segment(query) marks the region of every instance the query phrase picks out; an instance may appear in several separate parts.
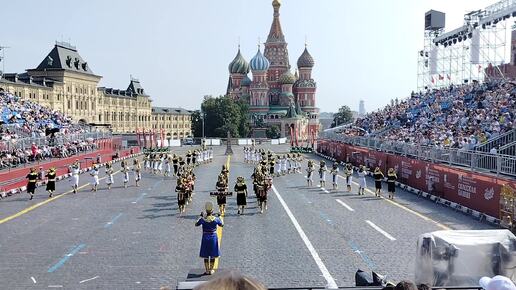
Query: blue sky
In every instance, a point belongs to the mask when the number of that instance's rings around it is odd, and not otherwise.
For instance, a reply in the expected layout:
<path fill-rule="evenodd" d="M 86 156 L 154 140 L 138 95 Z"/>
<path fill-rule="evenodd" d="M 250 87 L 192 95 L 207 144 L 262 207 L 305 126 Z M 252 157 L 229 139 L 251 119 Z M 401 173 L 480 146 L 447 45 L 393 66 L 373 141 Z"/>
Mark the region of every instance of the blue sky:
<path fill-rule="evenodd" d="M 126 89 L 130 75 L 139 78 L 157 106 L 179 106 L 191 109 L 198 108 L 204 95 L 217 95 L 225 93 L 228 76 L 227 66 L 236 53 L 239 38 L 244 57 L 249 60 L 256 52 L 258 40 L 265 41 L 272 21 L 271 0 L 190 0 L 186 1 L 164 0 L 141 1 L 131 0 L 28 0 L 24 1 L 4 1 L 1 6 L 3 18 L 0 45 L 8 46 L 5 65 L 6 72 L 20 72 L 37 66 L 58 40 L 71 41 L 95 73 L 103 76 L 101 86 Z M 357 111 L 360 98 L 365 100 L 366 109 L 370 111 L 386 105 L 393 97 L 407 97 L 417 84 L 417 51 L 422 48 L 424 14 L 429 8 L 446 12 L 447 28 L 452 29 L 462 24 L 463 14 L 469 11 L 482 8 L 497 1 L 461 0 L 362 0 L 358 1 L 338 0 L 282 0 L 281 23 L 288 45 L 291 64 L 295 64 L 304 47 L 305 36 L 308 40 L 308 48 L 316 62 L 313 75 L 318 84 L 317 105 L 324 111 L 336 111 L 340 105 L 347 105 Z"/>

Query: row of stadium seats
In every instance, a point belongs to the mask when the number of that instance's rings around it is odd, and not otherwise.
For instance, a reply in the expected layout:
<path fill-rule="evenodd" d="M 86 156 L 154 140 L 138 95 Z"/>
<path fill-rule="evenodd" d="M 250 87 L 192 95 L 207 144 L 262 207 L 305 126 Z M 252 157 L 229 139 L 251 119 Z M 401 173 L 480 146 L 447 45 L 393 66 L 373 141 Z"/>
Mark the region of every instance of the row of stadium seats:
<path fill-rule="evenodd" d="M 475 146 L 504 133 L 516 127 L 516 86 L 512 83 L 501 80 L 457 86 L 453 85 L 446 88 L 417 93 L 412 93 L 411 97 L 402 101 L 396 101 L 382 109 L 368 114 L 364 117 L 358 119 L 347 129 L 343 133 L 349 136 L 367 136 L 376 135 L 375 137 L 387 140 L 403 141 L 407 143 L 414 144 L 435 146 L 441 148 L 463 148 L 467 150 L 474 150 Z"/>
<path fill-rule="evenodd" d="M 74 123 L 71 118 L 57 111 L 45 107 L 33 102 L 19 98 L 18 96 L 5 92 L 0 92 L 0 169 L 11 168 L 16 167 L 20 165 L 52 158 L 62 158 L 88 151 L 95 150 L 97 145 L 92 140 L 84 138 L 76 138 L 76 136 L 81 136 L 87 134 L 88 128 L 84 126 Z M 32 141 L 37 139 L 46 141 L 37 144 Z M 64 136 L 74 136 L 74 138 L 69 138 L 65 139 Z M 61 142 L 56 142 L 56 140 L 61 140 Z"/>
<path fill-rule="evenodd" d="M 8 140 L 27 137 L 37 137 L 44 136 L 50 130 L 61 131 L 66 134 L 84 131 L 85 127 L 73 123 L 71 118 L 64 115 L 57 111 L 45 107 L 33 102 L 22 99 L 10 93 L 0 92 L 0 140 Z"/>

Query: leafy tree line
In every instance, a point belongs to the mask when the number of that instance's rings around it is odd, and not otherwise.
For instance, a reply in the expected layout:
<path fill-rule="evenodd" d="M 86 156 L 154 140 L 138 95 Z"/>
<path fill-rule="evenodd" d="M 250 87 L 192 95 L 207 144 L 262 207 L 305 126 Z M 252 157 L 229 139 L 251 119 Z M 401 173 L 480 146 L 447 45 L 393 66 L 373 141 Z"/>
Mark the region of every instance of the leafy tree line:
<path fill-rule="evenodd" d="M 236 101 L 227 96 L 220 96 L 215 98 L 208 98 L 203 101 L 201 105 L 201 111 L 195 111 L 192 115 L 192 129 L 195 137 L 202 137 L 202 117 L 201 112 L 204 113 L 204 135 L 208 137 L 216 137 L 223 138 L 227 137 L 227 131 L 229 131 L 232 137 L 248 137 L 250 131 L 247 117 L 249 110 L 248 104 L 243 100 Z"/>
<path fill-rule="evenodd" d="M 338 112 L 333 115 L 333 121 L 331 125 L 331 128 L 341 125 L 347 124 L 353 121 L 353 115 L 349 107 L 345 105 L 341 107 L 340 107 L 338 111 Z"/>

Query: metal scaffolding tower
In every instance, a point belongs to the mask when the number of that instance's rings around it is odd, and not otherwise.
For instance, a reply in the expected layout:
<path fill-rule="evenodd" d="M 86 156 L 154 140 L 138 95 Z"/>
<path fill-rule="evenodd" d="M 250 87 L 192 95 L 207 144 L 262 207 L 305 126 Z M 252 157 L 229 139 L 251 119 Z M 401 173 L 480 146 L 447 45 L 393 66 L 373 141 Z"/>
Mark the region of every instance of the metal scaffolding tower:
<path fill-rule="evenodd" d="M 418 53 L 418 81 L 417 86 L 418 90 L 448 86 L 452 84 L 459 84 L 483 80 L 487 77 L 495 75 L 505 77 L 499 66 L 509 62 L 509 57 L 507 41 L 508 26 L 507 22 L 509 18 L 516 17 L 516 0 L 502 0 L 484 9 L 471 12 L 464 15 L 464 25 L 458 28 L 445 33 L 441 30 L 425 30 L 424 37 L 424 49 Z"/>

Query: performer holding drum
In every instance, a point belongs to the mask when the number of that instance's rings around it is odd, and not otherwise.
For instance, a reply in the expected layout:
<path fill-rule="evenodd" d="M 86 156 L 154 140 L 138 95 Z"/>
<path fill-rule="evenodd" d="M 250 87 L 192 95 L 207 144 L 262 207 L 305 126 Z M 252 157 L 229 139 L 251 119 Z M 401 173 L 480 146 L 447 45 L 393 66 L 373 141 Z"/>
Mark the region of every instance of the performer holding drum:
<path fill-rule="evenodd" d="M 226 195 L 224 194 L 228 189 L 228 185 L 226 177 L 224 171 L 219 174 L 218 179 L 216 185 L 216 189 L 218 193 L 217 198 L 217 204 L 219 208 L 219 214 L 224 215 L 225 211 L 226 201 L 227 203 Z"/>

